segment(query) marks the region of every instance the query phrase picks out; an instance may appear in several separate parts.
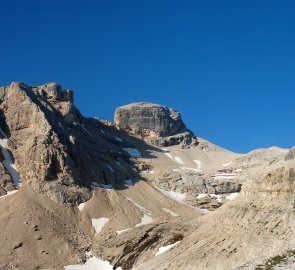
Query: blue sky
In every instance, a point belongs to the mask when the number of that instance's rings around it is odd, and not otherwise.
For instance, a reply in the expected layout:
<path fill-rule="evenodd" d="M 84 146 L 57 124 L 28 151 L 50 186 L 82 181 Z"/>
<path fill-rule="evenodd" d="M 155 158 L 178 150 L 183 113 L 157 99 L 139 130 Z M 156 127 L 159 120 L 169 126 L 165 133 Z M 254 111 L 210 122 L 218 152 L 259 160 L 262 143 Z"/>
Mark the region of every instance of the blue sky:
<path fill-rule="evenodd" d="M 55 81 L 75 91 L 75 103 L 82 113 L 86 116 L 112 120 L 115 107 L 137 101 L 147 101 L 160 103 L 180 111 L 188 127 L 200 136 L 228 149 L 238 152 L 246 152 L 256 148 L 269 147 L 275 145 L 288 148 L 295 145 L 295 127 L 294 123 L 295 107 L 295 1 L 279 0 L 275 1 L 251 0 L 186 1 L 142 0 L 94 0 L 90 1 L 64 0 L 25 0 L 2 0 L 0 4 L 0 33 L 1 37 L 0 54 L 0 86 L 8 85 L 13 81 L 22 81 L 31 85 L 40 85 L 48 82 Z"/>

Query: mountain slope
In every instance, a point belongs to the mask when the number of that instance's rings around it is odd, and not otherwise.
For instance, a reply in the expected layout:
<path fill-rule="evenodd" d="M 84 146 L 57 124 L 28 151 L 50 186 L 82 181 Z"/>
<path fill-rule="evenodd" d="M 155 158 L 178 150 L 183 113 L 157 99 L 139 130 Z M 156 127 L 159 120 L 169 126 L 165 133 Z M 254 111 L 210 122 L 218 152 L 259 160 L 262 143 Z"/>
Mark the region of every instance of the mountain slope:
<path fill-rule="evenodd" d="M 115 124 L 103 120 L 84 117 L 74 105 L 73 92 L 54 83 L 37 86 L 29 86 L 22 83 L 14 83 L 0 90 L 0 142 L 2 153 L 0 157 L 0 243 L 1 250 L 0 269 L 96 269 L 104 264 L 105 269 L 236 269 L 253 269 L 264 266 L 276 256 L 292 256 L 294 231 L 294 149 L 289 150 L 277 148 L 259 149 L 246 154 L 236 154 L 195 136 L 193 132 L 187 129 L 178 112 L 161 105 L 141 102 L 121 107 L 115 111 Z"/>

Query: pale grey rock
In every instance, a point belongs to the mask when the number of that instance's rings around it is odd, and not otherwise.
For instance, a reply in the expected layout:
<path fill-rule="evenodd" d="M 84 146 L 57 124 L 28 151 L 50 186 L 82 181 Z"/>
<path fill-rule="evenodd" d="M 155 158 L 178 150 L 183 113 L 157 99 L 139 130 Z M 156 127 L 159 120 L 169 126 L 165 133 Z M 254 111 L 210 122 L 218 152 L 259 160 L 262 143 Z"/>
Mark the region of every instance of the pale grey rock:
<path fill-rule="evenodd" d="M 158 146 L 164 147 L 179 144 L 181 144 L 185 147 L 197 144 L 197 139 L 191 131 L 187 129 L 181 118 L 180 113 L 174 110 L 158 104 L 143 102 L 137 102 L 116 109 L 115 114 L 115 124 L 117 128 L 127 131 L 134 135 L 149 139 L 152 143 Z"/>

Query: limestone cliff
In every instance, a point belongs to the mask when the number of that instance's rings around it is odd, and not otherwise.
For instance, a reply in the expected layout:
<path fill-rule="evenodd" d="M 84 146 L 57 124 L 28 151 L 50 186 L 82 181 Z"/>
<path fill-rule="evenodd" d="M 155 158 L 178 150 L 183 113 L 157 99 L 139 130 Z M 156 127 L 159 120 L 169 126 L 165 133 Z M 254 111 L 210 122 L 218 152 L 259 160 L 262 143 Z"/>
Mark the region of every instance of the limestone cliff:
<path fill-rule="evenodd" d="M 180 113 L 174 110 L 158 104 L 142 102 L 137 102 L 116 109 L 115 116 L 115 123 L 116 127 L 127 131 L 134 135 L 137 135 L 149 140 L 154 144 L 158 146 L 164 147 L 178 144 L 182 144 L 184 148 L 192 145 L 196 145 L 197 141 L 193 133 L 187 129 L 181 118 Z"/>

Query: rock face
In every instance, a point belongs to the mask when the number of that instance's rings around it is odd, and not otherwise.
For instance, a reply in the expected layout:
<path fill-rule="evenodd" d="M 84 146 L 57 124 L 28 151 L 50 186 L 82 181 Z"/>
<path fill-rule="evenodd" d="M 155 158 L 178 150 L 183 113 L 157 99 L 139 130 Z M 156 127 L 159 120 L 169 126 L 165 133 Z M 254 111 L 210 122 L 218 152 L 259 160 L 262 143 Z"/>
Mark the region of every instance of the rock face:
<path fill-rule="evenodd" d="M 140 136 L 149 140 L 154 144 L 163 147 L 179 144 L 181 144 L 185 147 L 196 145 L 197 141 L 193 133 L 187 129 L 181 118 L 180 113 L 174 110 L 161 105 L 143 102 L 139 102 L 137 103 L 133 103 L 116 109 L 115 116 L 115 124 L 117 128 L 127 131 L 134 135 Z"/>
<path fill-rule="evenodd" d="M 73 104 L 73 93 L 69 90 L 62 90 L 61 86 L 55 83 L 51 83 L 36 87 L 28 86 L 22 83 L 12 83 L 11 85 L 0 89 L 0 126 L 8 138 L 8 149 L 12 155 L 22 181 L 31 186 L 37 191 L 45 193 L 48 197 L 57 202 L 78 204 L 90 198 L 90 193 L 93 183 L 100 184 L 111 184 L 115 186 L 124 180 L 135 176 L 129 154 L 121 151 L 123 146 L 128 147 L 126 143 L 115 140 L 114 135 L 118 131 L 113 127 L 107 127 L 98 120 L 84 118 Z M 4 167 L 0 174 L 5 175 L 0 184 L 0 191 L 4 192 L 13 188 Z M 107 133 L 112 134 L 107 137 Z"/>

